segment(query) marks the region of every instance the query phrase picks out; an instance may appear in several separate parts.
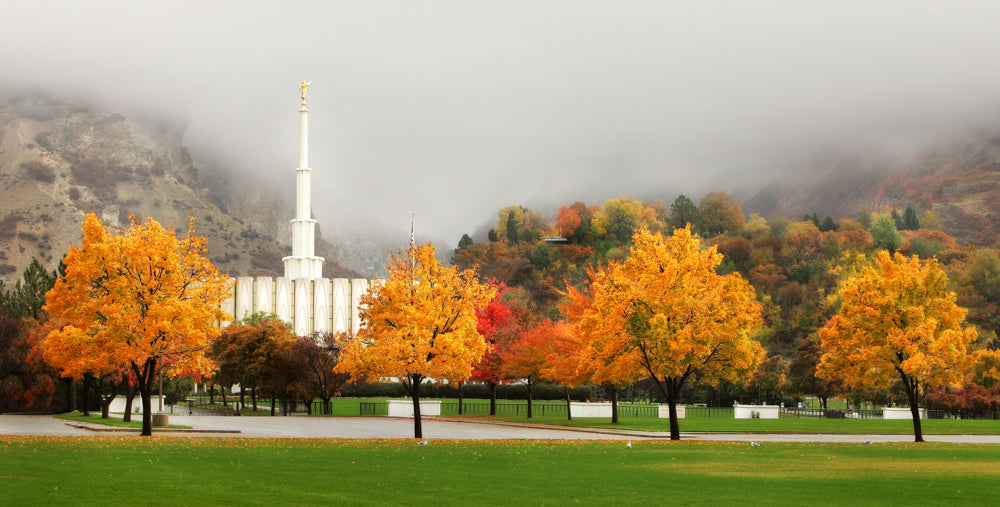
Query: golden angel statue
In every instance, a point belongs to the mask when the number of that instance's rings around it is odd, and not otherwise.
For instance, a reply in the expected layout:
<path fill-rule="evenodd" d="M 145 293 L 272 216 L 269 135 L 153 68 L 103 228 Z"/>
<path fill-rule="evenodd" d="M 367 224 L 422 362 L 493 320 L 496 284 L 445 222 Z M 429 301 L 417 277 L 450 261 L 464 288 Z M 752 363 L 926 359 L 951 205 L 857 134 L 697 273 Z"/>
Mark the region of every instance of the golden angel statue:
<path fill-rule="evenodd" d="M 310 81 L 302 81 L 301 86 L 301 100 L 302 100 L 301 104 L 302 106 L 306 106 L 306 101 L 307 87 L 312 83 L 311 79 Z"/>

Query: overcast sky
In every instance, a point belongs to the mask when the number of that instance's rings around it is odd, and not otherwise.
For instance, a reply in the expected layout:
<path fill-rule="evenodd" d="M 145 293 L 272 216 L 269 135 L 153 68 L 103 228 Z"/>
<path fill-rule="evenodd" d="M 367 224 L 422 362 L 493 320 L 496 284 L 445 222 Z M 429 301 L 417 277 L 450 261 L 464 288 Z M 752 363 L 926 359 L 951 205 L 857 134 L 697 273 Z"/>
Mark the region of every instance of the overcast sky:
<path fill-rule="evenodd" d="M 134 2 L 5 0 L 0 8 L 0 88 L 20 90 L 38 86 L 57 93 L 83 94 L 116 108 L 147 108 L 187 119 L 186 141 L 195 157 L 221 157 L 241 172 L 288 176 L 275 190 L 294 194 L 294 170 L 297 164 L 299 81 L 309 79 L 310 136 L 315 208 L 325 233 L 345 222 L 409 228 L 410 212 L 416 212 L 418 241 L 446 241 L 451 249 L 462 233 L 471 233 L 504 206 L 517 203 L 540 209 L 579 200 L 597 204 L 616 196 L 675 198 L 681 192 L 696 199 L 709 190 L 747 191 L 819 155 L 876 150 L 900 150 L 965 128 L 996 123 L 1000 109 L 1000 3 L 992 1 L 641 1 L 533 0 Z"/>

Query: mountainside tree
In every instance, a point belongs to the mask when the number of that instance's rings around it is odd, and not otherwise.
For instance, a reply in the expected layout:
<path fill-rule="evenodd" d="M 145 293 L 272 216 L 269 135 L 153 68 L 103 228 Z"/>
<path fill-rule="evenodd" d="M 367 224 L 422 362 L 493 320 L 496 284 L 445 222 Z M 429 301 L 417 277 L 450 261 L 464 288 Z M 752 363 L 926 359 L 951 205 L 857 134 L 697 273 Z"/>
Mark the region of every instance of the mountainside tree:
<path fill-rule="evenodd" d="M 486 307 L 496 294 L 496 287 L 479 282 L 476 272 L 470 269 L 463 271 L 441 265 L 435 257 L 433 247 L 429 244 L 393 254 L 387 269 L 390 275 L 381 284 L 377 284 L 360 299 L 362 328 L 344 347 L 336 371 L 350 374 L 352 379 L 394 377 L 401 379 L 413 401 L 415 438 L 422 438 L 419 398 L 419 385 L 426 378 L 445 379 L 451 382 L 468 380 L 474 366 L 481 360 L 488 346 L 477 329 L 477 312 Z"/>
<path fill-rule="evenodd" d="M 947 288 L 947 277 L 934 260 L 922 261 L 918 256 L 908 257 L 883 251 L 879 252 L 874 264 L 844 282 L 839 292 L 842 302 L 839 313 L 831 318 L 819 332 L 825 352 L 817 369 L 817 376 L 839 381 L 854 388 L 887 388 L 893 378 L 898 378 L 906 393 L 910 405 L 916 442 L 923 442 L 919 409 L 920 388 L 961 384 L 963 372 L 972 361 L 967 348 L 978 338 L 975 328 L 962 326 L 967 310 L 955 304 L 956 295 Z"/>
<path fill-rule="evenodd" d="M 721 276 L 715 272 L 723 257 L 713 248 L 700 250 L 700 240 L 687 228 L 677 230 L 668 238 L 642 230 L 635 234 L 629 257 L 619 265 L 611 267 L 592 282 L 593 308 L 583 314 L 583 320 L 605 319 L 604 328 L 615 331 L 605 333 L 593 343 L 610 360 L 622 360 L 639 365 L 655 378 L 668 403 L 670 412 L 671 440 L 680 439 L 676 409 L 681 387 L 691 379 L 715 385 L 719 380 L 746 380 L 761 362 L 765 350 L 751 337 L 761 324 L 761 305 L 756 300 L 753 288 L 737 273 Z"/>
<path fill-rule="evenodd" d="M 66 272 L 46 295 L 45 311 L 67 324 L 49 334 L 43 345 L 45 361 L 73 377 L 90 371 L 94 361 L 128 367 L 137 380 L 143 407 L 142 435 L 151 436 L 151 396 L 160 361 L 169 364 L 167 375 L 208 374 L 214 367 L 205 355 L 211 339 L 219 334 L 216 322 L 230 318 L 220 307 L 231 286 L 228 277 L 218 272 L 205 256 L 205 239 L 194 236 L 193 221 L 189 226 L 187 236 L 180 240 L 152 218 L 141 224 L 133 220 L 130 228 L 113 237 L 94 214 L 88 214 L 84 221 L 81 248 L 71 248 L 65 259 Z"/>

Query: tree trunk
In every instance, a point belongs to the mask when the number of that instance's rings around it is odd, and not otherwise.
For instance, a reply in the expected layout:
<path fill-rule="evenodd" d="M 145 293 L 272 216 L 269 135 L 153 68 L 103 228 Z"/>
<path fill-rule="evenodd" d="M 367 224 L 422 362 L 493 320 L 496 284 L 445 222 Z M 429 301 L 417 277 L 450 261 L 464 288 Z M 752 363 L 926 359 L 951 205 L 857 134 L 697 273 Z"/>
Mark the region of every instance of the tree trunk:
<path fill-rule="evenodd" d="M 914 434 L 915 442 L 924 442 L 922 435 L 922 431 L 919 406 L 918 405 L 918 398 L 919 382 L 907 375 L 897 369 L 900 374 L 909 401 L 911 414 L 913 422 Z"/>
<path fill-rule="evenodd" d="M 252 388 L 250 395 L 251 395 L 252 405 L 252 410 L 255 412 L 257 409 L 257 390 L 255 387 L 253 390 Z"/>
<path fill-rule="evenodd" d="M 209 387 L 209 405 L 210 405 L 214 404 L 215 388 L 215 384 L 210 382 Z"/>
<path fill-rule="evenodd" d="M 419 388 L 421 380 L 421 376 L 418 374 L 411 374 L 410 391 L 413 404 L 414 434 L 414 438 L 418 439 L 422 438 L 421 416 L 420 407 L 420 397 Z"/>
<path fill-rule="evenodd" d="M 133 409 L 133 401 L 136 393 L 134 385 L 129 381 L 128 386 L 125 408 L 125 412 L 123 416 L 123 422 L 131 422 L 131 417 Z"/>
<path fill-rule="evenodd" d="M 609 383 L 607 386 L 610 391 L 611 396 L 612 408 L 612 423 L 615 424 L 619 423 L 618 402 L 618 389 Z"/>
<path fill-rule="evenodd" d="M 330 396 L 325 398 L 322 398 L 323 404 L 323 414 L 326 415 L 331 415 L 332 411 L 331 400 Z"/>
<path fill-rule="evenodd" d="M 572 420 L 571 408 L 570 389 L 568 385 L 564 386 L 564 390 L 567 407 L 567 414 L 568 420 Z"/>
<path fill-rule="evenodd" d="M 67 404 L 67 411 L 72 412 L 76 410 L 76 384 L 74 380 L 70 377 L 65 377 L 64 382 L 66 394 Z"/>
<path fill-rule="evenodd" d="M 90 411 L 89 409 L 90 405 L 90 381 L 91 377 L 90 374 L 85 374 L 83 378 L 83 408 L 82 412 L 84 416 L 90 416 Z"/>
<path fill-rule="evenodd" d="M 276 397 L 272 396 L 271 398 L 270 409 L 270 414 L 271 416 L 275 416 L 276 406 Z"/>
<path fill-rule="evenodd" d="M 679 425 L 677 415 L 676 404 L 680 389 L 686 378 L 667 377 L 662 380 L 655 376 L 656 384 L 660 389 L 667 401 L 669 410 L 670 432 L 670 440 L 680 440 Z"/>
<path fill-rule="evenodd" d="M 138 382 L 142 406 L 142 427 L 141 436 L 152 436 L 152 430 L 151 417 L 152 409 L 151 394 L 153 390 L 153 383 L 156 363 L 156 359 L 152 358 L 148 358 L 141 368 L 134 362 L 131 365 Z"/>
<path fill-rule="evenodd" d="M 463 382 L 458 382 L 458 415 L 463 415 Z"/>
<path fill-rule="evenodd" d="M 496 416 L 497 414 L 496 404 L 497 398 L 497 383 L 492 381 L 488 383 L 490 394 L 490 416 Z"/>
<path fill-rule="evenodd" d="M 532 418 L 532 402 L 533 384 L 529 378 L 527 384 L 527 418 Z"/>

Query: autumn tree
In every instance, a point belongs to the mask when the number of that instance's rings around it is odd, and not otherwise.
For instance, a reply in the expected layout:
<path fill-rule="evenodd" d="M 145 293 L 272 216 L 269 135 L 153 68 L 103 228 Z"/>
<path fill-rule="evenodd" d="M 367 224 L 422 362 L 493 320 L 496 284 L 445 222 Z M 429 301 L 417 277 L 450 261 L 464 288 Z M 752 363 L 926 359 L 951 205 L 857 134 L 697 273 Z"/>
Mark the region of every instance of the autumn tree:
<path fill-rule="evenodd" d="M 713 237 L 719 234 L 730 232 L 739 232 L 745 222 L 745 217 L 738 203 L 730 195 L 719 192 L 713 192 L 706 195 L 700 200 L 698 214 L 699 218 L 698 230 L 707 237 Z"/>
<path fill-rule="evenodd" d="M 334 372 L 339 360 L 342 342 L 346 340 L 345 336 L 327 332 L 315 334 L 311 337 L 296 337 L 282 355 L 283 368 L 290 376 L 289 384 L 295 390 L 303 394 L 302 398 L 308 400 L 319 398 L 323 403 L 323 414 L 328 415 L 332 412 L 330 401 L 340 390 L 349 379 L 349 374 Z"/>
<path fill-rule="evenodd" d="M 494 298 L 482 309 L 477 312 L 477 330 L 484 338 L 488 347 L 481 359 L 473 369 L 469 380 L 482 382 L 487 385 L 490 393 L 490 415 L 496 415 L 496 398 L 497 386 L 506 380 L 502 372 L 502 360 L 503 354 L 522 332 L 517 312 L 514 310 L 512 301 L 506 300 L 502 297 L 508 290 L 506 286 L 500 285 Z"/>
<path fill-rule="evenodd" d="M 492 285 L 479 282 L 476 272 L 470 269 L 462 271 L 442 265 L 436 260 L 434 247 L 428 244 L 393 254 L 387 269 L 390 275 L 381 283 L 376 284 L 360 299 L 362 328 L 344 347 L 336 371 L 350 374 L 353 379 L 395 377 L 402 381 L 413 401 L 415 438 L 422 438 L 419 398 L 419 383 L 428 378 L 459 382 L 468 379 L 474 366 L 481 360 L 488 346 L 478 330 L 476 312 L 484 308 L 495 296 L 496 288 Z"/>
<path fill-rule="evenodd" d="M 652 376 L 668 402 L 670 414 L 671 440 L 680 439 L 676 408 L 682 386 L 689 381 L 699 381 L 714 385 L 721 380 L 739 381 L 747 379 L 756 369 L 764 354 L 763 347 L 751 337 L 761 324 L 761 307 L 751 286 L 737 273 L 722 276 L 715 272 L 723 257 L 713 248 L 701 251 L 699 239 L 687 228 L 677 230 L 668 238 L 641 229 L 635 235 L 629 256 L 619 265 L 612 267 L 592 282 L 593 309 L 584 314 L 583 319 L 607 319 L 605 326 L 616 331 L 607 333 L 595 342 L 607 357 L 637 364 Z"/>
<path fill-rule="evenodd" d="M 585 343 L 583 337 L 577 330 L 575 325 L 560 320 L 554 322 L 549 333 L 549 349 L 542 368 L 541 376 L 548 381 L 562 386 L 567 410 L 567 419 L 572 421 L 571 398 L 570 390 L 577 386 L 588 382 L 591 376 L 587 371 L 578 369 L 581 359 L 581 354 Z"/>
<path fill-rule="evenodd" d="M 947 287 L 947 277 L 934 259 L 925 261 L 916 256 L 908 257 L 883 251 L 879 252 L 874 264 L 844 282 L 839 292 L 842 302 L 839 313 L 833 316 L 819 332 L 825 352 L 817 369 L 818 376 L 833 380 L 840 380 L 853 388 L 887 388 L 893 379 L 899 380 L 907 396 L 912 414 L 915 442 L 923 442 L 919 410 L 920 388 L 944 385 L 960 385 L 964 370 L 971 360 L 968 349 L 978 336 L 974 327 L 962 327 L 967 310 L 956 305 L 956 296 Z"/>
<path fill-rule="evenodd" d="M 206 257 L 205 239 L 195 236 L 192 221 L 183 240 L 152 219 L 139 223 L 133 219 L 130 227 L 118 235 L 111 235 L 94 213 L 84 219 L 81 248 L 71 247 L 65 259 L 65 273 L 46 295 L 45 309 L 51 316 L 65 321 L 66 325 L 49 334 L 43 345 L 45 361 L 73 377 L 89 371 L 93 364 L 116 364 L 128 368 L 137 380 L 143 407 L 142 435 L 151 436 L 151 396 L 161 360 L 170 365 L 165 374 L 175 377 L 186 374 L 208 374 L 213 366 L 205 354 L 211 339 L 219 333 L 216 322 L 230 318 L 220 307 L 231 287 L 228 277 L 219 273 Z"/>
<path fill-rule="evenodd" d="M 240 406 L 245 405 L 245 393 L 250 392 L 253 409 L 257 409 L 257 389 L 268 388 L 270 394 L 279 395 L 284 386 L 279 389 L 270 381 L 275 377 L 281 355 L 292 343 L 295 337 L 289 326 L 278 318 L 275 314 L 256 312 L 243 319 L 237 319 L 228 326 L 222 329 L 219 335 L 211 344 L 210 357 L 219 367 L 212 380 L 224 387 L 240 385 Z M 275 408 L 272 395 L 272 413 Z"/>
<path fill-rule="evenodd" d="M 594 309 L 594 299 L 589 292 L 568 285 L 564 293 L 565 299 L 561 308 L 567 319 L 575 323 L 575 338 L 577 350 L 571 355 L 576 364 L 575 378 L 602 385 L 610 394 L 612 407 L 612 423 L 619 423 L 618 402 L 618 391 L 634 383 L 643 377 L 645 370 L 629 356 L 620 354 L 610 353 L 602 348 L 606 342 L 605 338 L 608 333 L 624 333 L 622 329 L 614 327 L 616 322 L 600 318 L 593 318 L 601 313 Z M 596 280 L 604 277 L 604 269 L 587 269 L 589 280 Z M 612 262 L 611 269 L 615 269 L 616 264 Z"/>
<path fill-rule="evenodd" d="M 527 417 L 532 418 L 533 388 L 545 378 L 546 359 L 554 350 L 554 338 L 560 331 L 558 324 L 548 319 L 537 324 L 529 326 L 501 355 L 502 362 L 501 371 L 505 377 L 522 382 L 527 388 Z"/>

